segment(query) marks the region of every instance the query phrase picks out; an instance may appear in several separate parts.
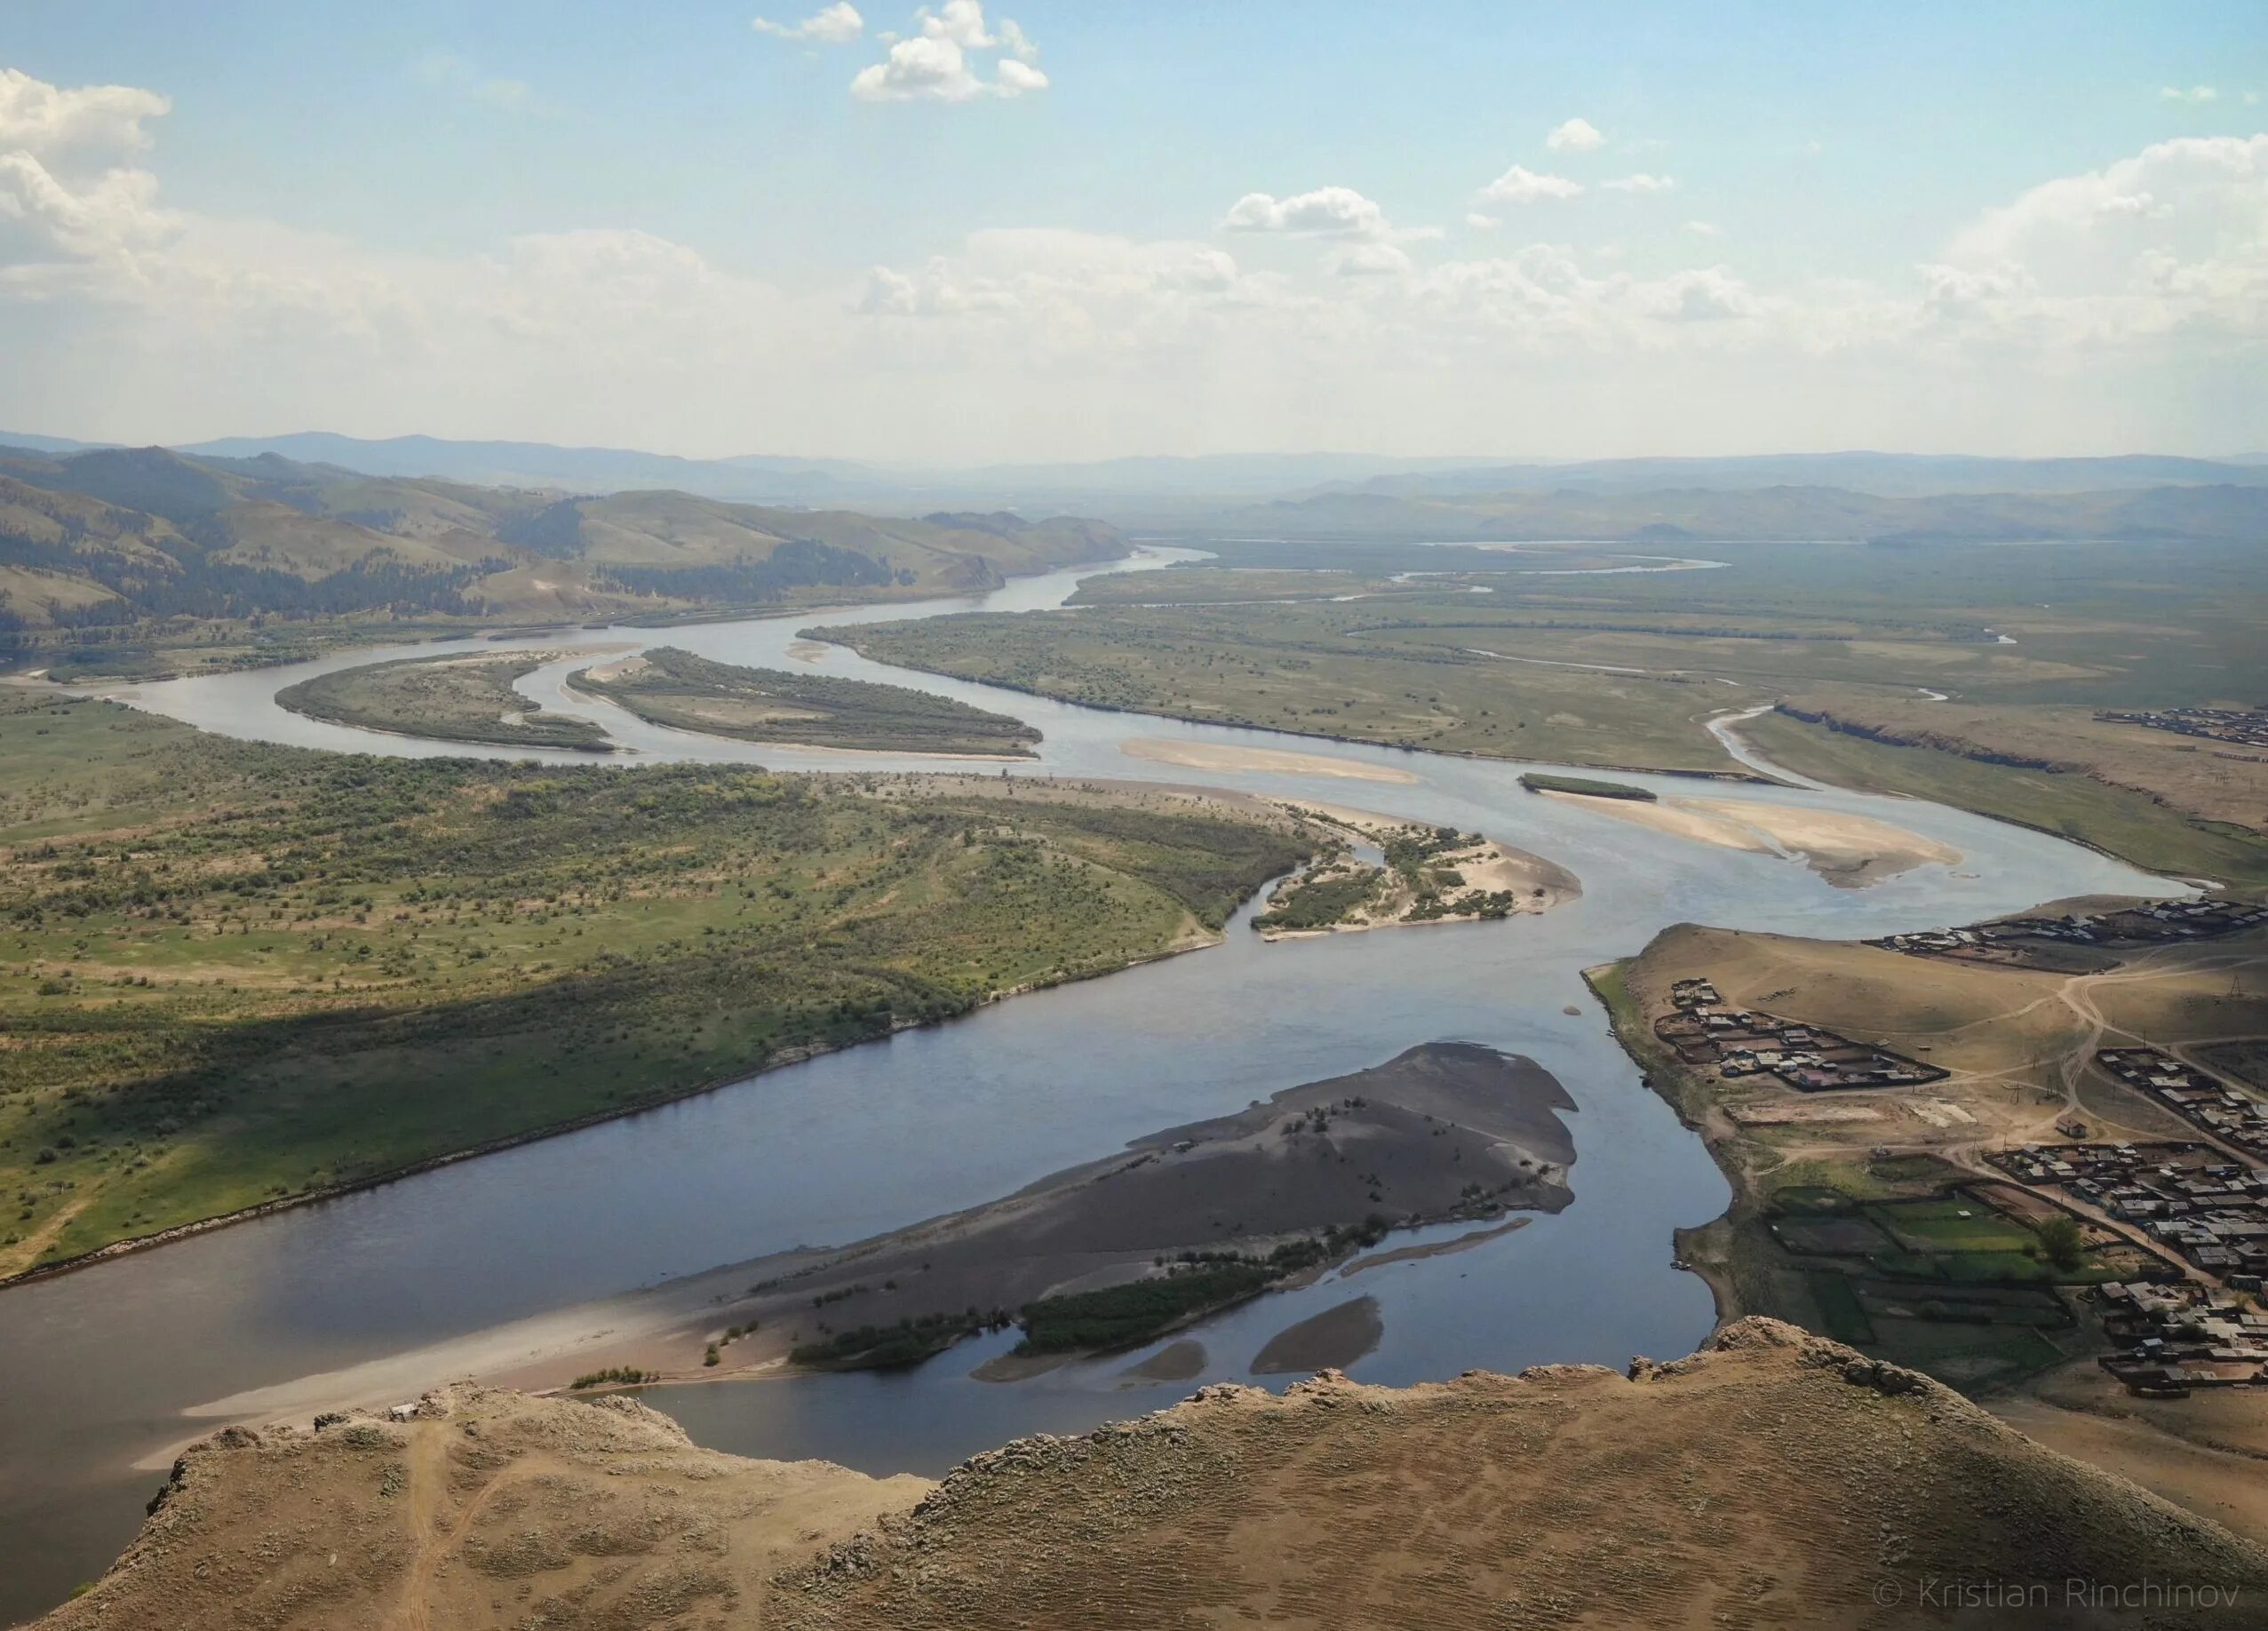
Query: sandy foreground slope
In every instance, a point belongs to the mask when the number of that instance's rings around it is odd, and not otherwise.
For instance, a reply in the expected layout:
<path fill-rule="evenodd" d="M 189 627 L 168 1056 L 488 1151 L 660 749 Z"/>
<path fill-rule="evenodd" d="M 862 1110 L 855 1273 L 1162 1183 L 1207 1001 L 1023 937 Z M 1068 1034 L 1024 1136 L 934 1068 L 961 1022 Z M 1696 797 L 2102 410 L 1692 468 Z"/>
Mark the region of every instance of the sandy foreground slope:
<path fill-rule="evenodd" d="M 2248 1626 L 2268 1600 L 2268 1551 L 2123 1481 L 2041 1448 L 1946 1388 L 1771 1320 L 1743 1320 L 1675 1364 L 1555 1367 L 1390 1390 L 1325 1373 L 1280 1396 L 1238 1386 L 1207 1388 L 1172 1410 L 1077 1437 L 1026 1439 L 974 1459 L 936 1485 L 696 1451 L 667 1420 L 624 1398 L 586 1403 L 458 1387 L 429 1396 L 410 1420 L 353 1418 L 316 1433 L 227 1434 L 186 1454 L 139 1540 L 92 1592 L 39 1622 L 43 1631 L 163 1626 L 194 1631 L 513 1627 L 1193 1627 L 1257 1623 L 1319 1627 L 1614 1627 Z"/>

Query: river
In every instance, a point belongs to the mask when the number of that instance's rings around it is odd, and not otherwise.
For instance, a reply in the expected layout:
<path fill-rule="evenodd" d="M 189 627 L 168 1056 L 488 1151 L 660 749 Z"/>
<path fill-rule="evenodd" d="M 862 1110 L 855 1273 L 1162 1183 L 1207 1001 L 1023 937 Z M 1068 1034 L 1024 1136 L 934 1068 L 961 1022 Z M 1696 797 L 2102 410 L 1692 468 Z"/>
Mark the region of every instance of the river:
<path fill-rule="evenodd" d="M 2048 836 L 1936 806 L 1814 786 L 1757 789 L 1743 797 L 1869 813 L 1961 849 L 1958 867 L 1923 867 L 1855 893 L 1775 856 L 1704 847 L 1524 792 L 1514 765 L 1101 712 L 882 666 L 830 647 L 817 672 L 914 685 L 1026 719 L 1046 733 L 1039 760 L 1012 773 L 1172 780 L 1338 802 L 1482 831 L 1569 866 L 1584 896 L 1544 916 L 1263 944 L 1237 920 L 1222 946 L 1011 1001 L 620 1120 L 0 1293 L 0 1623 L 40 1611 L 102 1569 L 132 1533 L 159 1474 L 134 1464 L 218 1423 L 200 1405 L 797 1245 L 844 1242 L 996 1197 L 1148 1132 L 1237 1110 L 1282 1087 L 1375 1064 L 1426 1040 L 1466 1038 L 1534 1056 L 1576 1100 L 1572 1206 L 1478 1247 L 1260 1300 L 1202 1327 L 1206 1381 L 1237 1378 L 1274 1331 L 1363 1291 L 1379 1298 L 1385 1334 L 1353 1374 L 1389 1383 L 1548 1361 L 1624 1362 L 1690 1351 L 1713 1322 L 1707 1289 L 1672 1264 L 1672 1231 L 1720 1213 L 1730 1191 L 1699 1143 L 1640 1082 L 1579 977 L 1581 967 L 1631 953 L 1675 921 L 1849 938 L 1973 919 L 2081 893 L 2169 895 L 2180 887 Z M 702 1442 L 733 1450 L 933 1473 L 1018 1432 L 1072 1429 L 1171 1402 L 1197 1382 L 1121 1387 L 1125 1357 L 1008 1385 L 967 1379 L 996 1338 L 910 1372 L 654 1390 Z M 418 647 L 338 655 L 315 664 L 135 687 L 133 704 L 235 736 L 391 754 L 459 754 L 468 749 L 322 724 L 276 709 L 275 691 L 319 671 L 432 651 Z M 833 622 L 1059 606 L 1081 577 L 1185 557 L 1155 550 L 1131 562 L 1023 578 L 986 597 L 665 629 L 617 628 L 499 644 L 681 646 L 724 661 L 787 666 L 796 630 Z M 527 675 L 521 689 L 549 706 L 597 719 L 642 759 L 751 761 L 779 768 L 937 768 L 936 761 L 764 748 L 658 728 L 560 685 L 576 657 Z M 1415 776 L 1411 784 L 1155 766 L 1119 752 L 1134 736 L 1317 752 Z M 1620 778 L 1675 793 L 1691 781 L 1635 774 Z"/>

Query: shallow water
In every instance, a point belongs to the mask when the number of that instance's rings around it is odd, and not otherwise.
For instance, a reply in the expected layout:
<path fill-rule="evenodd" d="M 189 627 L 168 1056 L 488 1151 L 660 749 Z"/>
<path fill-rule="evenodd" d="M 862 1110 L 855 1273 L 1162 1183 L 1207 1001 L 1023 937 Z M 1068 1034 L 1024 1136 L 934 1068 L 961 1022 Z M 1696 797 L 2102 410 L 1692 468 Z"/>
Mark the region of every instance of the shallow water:
<path fill-rule="evenodd" d="M 1960 868 L 1925 867 L 1860 892 L 1835 891 L 1800 864 L 1687 843 L 1522 791 L 1524 767 L 1110 713 L 884 667 L 832 647 L 816 672 L 910 683 L 1027 719 L 1046 734 L 1039 761 L 1013 774 L 1167 779 L 1349 804 L 1479 831 L 1571 867 L 1586 894 L 1548 915 L 1261 944 L 1239 917 L 1223 946 L 1013 1001 L 630 1118 L 0 1294 L 0 1618 L 37 1611 L 101 1570 L 132 1532 L 156 1478 L 132 1461 L 214 1424 L 181 1414 L 198 1404 L 799 1244 L 840 1243 L 989 1199 L 1146 1133 L 1231 1110 L 1288 1086 L 1367 1067 L 1426 1040 L 1464 1038 L 1534 1056 L 1576 1099 L 1572 1206 L 1469 1252 L 1381 1269 L 1359 1283 L 1380 1300 L 1385 1338 L 1351 1372 L 1389 1383 L 1558 1359 L 1611 1363 L 1688 1352 L 1712 1323 L 1707 1290 L 1670 1263 L 1672 1231 L 1717 1215 L 1729 1196 L 1722 1175 L 1616 1046 L 1578 971 L 1636 950 L 1677 920 L 1847 938 L 1971 919 L 2080 893 L 2171 894 L 2179 887 L 2047 836 L 1930 805 L 1814 787 L 1744 789 L 1743 797 L 1870 813 L 1962 849 Z M 1118 1386 L 1132 1355 L 1009 1385 L 967 1379 L 1000 1339 L 987 1339 L 912 1372 L 653 1390 L 705 1444 L 929 1472 L 1019 1432 L 1077 1428 L 1180 1397 L 1198 1383 Z M 468 749 L 317 723 L 275 708 L 272 694 L 312 672 L 433 649 L 356 652 L 311 664 L 135 688 L 137 704 L 230 735 L 384 754 L 465 754 Z M 725 661 L 799 666 L 783 654 L 800 627 L 967 609 L 1057 606 L 1091 568 L 1021 580 L 986 598 L 675 628 L 585 631 L 504 645 L 676 644 Z M 528 696 L 604 723 L 641 758 L 758 762 L 782 768 L 938 768 L 937 760 L 787 751 L 672 732 L 560 688 L 570 658 L 526 677 Z M 1149 765 L 1118 752 L 1134 736 L 1321 752 L 1414 773 L 1411 785 Z M 1350 1294 L 1336 1279 L 1260 1300 L 1201 1328 L 1211 1380 L 1238 1377 L 1270 1334 Z M 1690 779 L 1617 774 L 1665 792 L 1691 791 Z"/>

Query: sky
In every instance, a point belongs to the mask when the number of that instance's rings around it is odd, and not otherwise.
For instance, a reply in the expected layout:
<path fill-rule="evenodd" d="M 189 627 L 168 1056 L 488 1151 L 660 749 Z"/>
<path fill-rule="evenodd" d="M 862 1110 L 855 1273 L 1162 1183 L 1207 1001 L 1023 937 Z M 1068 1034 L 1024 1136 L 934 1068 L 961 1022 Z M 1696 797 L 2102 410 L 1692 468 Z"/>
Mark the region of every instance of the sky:
<path fill-rule="evenodd" d="M 322 430 L 940 464 L 1304 450 L 1545 458 L 1870 449 L 2017 454 L 2268 451 L 2268 5 L 2240 4 L 1612 4 L 1126 0 L 614 4 L 614 0 L 392 0 L 386 7 L 269 0 L 0 0 L 0 429 L 137 443 Z"/>

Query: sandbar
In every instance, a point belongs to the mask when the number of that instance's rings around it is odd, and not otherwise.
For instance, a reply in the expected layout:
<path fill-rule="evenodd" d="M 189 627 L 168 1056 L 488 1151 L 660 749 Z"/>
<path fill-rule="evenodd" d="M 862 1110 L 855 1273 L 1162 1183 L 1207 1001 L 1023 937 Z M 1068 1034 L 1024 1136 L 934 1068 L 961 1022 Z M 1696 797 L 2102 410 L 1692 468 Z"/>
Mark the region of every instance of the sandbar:
<path fill-rule="evenodd" d="M 1382 1336 L 1383 1327 L 1375 1297 L 1364 1294 L 1284 1329 L 1264 1345 L 1250 1366 L 1254 1375 L 1309 1373 L 1325 1368 L 1342 1368 L 1374 1350 Z"/>
<path fill-rule="evenodd" d="M 1950 846 L 1866 815 L 1745 800 L 1678 797 L 1654 801 L 1609 799 L 1560 792 L 1545 792 L 1540 796 L 1577 804 L 1609 817 L 1716 847 L 1801 859 L 1831 885 L 1858 888 L 1924 864 L 1956 864 L 1962 854 Z"/>
<path fill-rule="evenodd" d="M 1151 738 L 1134 738 L 1120 743 L 1120 752 L 1130 757 L 1197 768 L 1322 776 L 1393 784 L 1416 784 L 1421 780 L 1415 773 L 1338 758 L 1275 749 Z"/>

